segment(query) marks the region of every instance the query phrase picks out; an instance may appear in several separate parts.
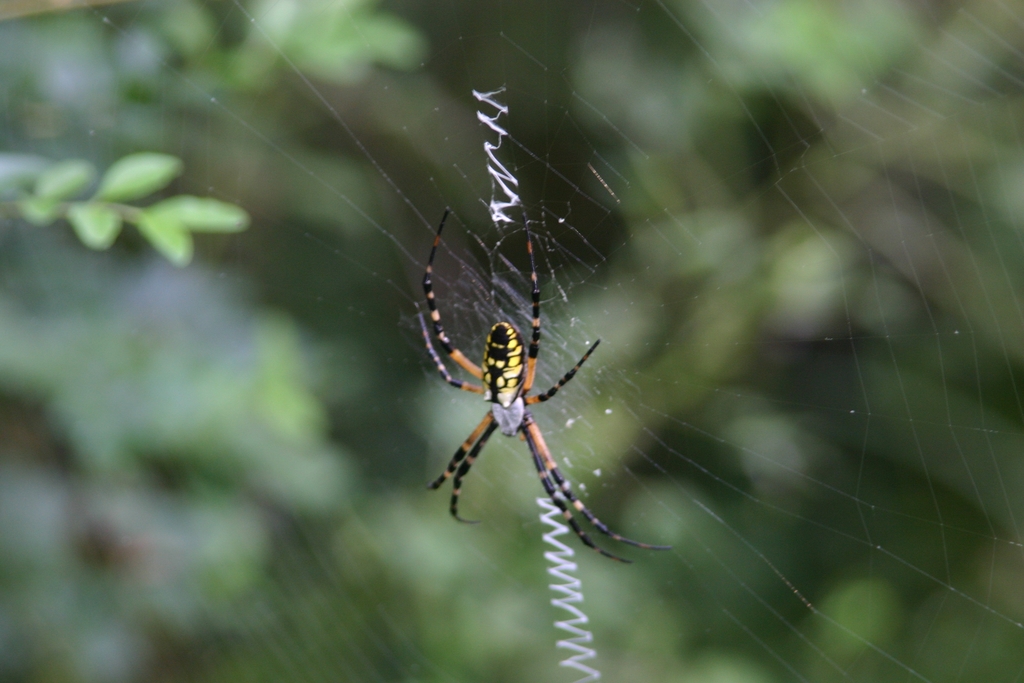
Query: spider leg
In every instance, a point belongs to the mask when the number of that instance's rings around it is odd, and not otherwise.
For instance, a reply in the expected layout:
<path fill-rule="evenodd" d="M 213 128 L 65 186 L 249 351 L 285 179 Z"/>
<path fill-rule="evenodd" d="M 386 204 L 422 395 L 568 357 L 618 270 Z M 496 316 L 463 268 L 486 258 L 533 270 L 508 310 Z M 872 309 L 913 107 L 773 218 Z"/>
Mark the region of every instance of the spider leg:
<path fill-rule="evenodd" d="M 453 347 L 443 328 L 432 288 L 432 271 L 433 263 L 441 238 L 441 233 L 451 209 L 446 209 L 437 231 L 427 264 L 423 282 L 423 287 L 433 324 L 434 331 L 444 350 L 455 362 L 476 378 L 482 378 L 482 369 L 473 363 L 459 350 Z"/>
<path fill-rule="evenodd" d="M 468 472 L 491 435 L 497 427 L 497 423 L 492 423 L 487 428 L 462 463 L 455 475 L 450 505 L 450 512 L 453 517 L 461 522 L 474 524 L 479 523 L 476 521 L 463 519 L 458 514 L 458 502 L 461 491 L 461 483 L 462 479 Z"/>
<path fill-rule="evenodd" d="M 529 346 L 526 375 L 522 390 L 524 394 L 529 391 L 534 382 L 541 330 L 540 311 L 540 291 L 534 256 L 531 236 L 527 220 L 524 215 L 524 227 L 526 232 L 527 248 L 531 268 L 532 324 L 532 338 Z"/>
<path fill-rule="evenodd" d="M 462 390 L 480 394 L 484 394 L 484 389 L 474 384 L 453 378 L 434 348 L 430 340 L 430 335 L 421 313 L 418 316 L 425 344 L 429 354 L 442 378 L 451 385 Z"/>
<path fill-rule="evenodd" d="M 585 545 L 601 554 L 614 560 L 629 564 L 633 562 L 613 554 L 596 545 L 582 529 L 569 510 L 549 476 L 547 469 L 538 448 L 538 444 L 534 442 L 532 432 L 524 431 L 526 441 L 530 449 L 537 470 L 544 489 L 552 501 L 562 512 L 563 516 L 568 524 Z"/>
<path fill-rule="evenodd" d="M 620 535 L 612 531 L 591 512 L 575 495 L 569 483 L 564 477 L 558 468 L 548 449 L 541 433 L 532 417 L 528 420 L 524 420 L 524 427 L 527 431 L 528 440 L 535 440 L 536 448 L 543 460 L 543 465 L 548 473 L 558 485 L 561 494 L 600 532 L 620 542 L 644 549 L 661 550 L 669 550 L 672 546 L 655 545 L 638 542 Z"/>
<path fill-rule="evenodd" d="M 524 402 L 528 405 L 546 401 L 553 397 L 563 386 L 571 380 L 582 365 L 590 356 L 596 348 L 600 342 L 599 338 L 590 348 L 573 368 L 568 372 L 550 389 L 547 392 L 526 398 Z"/>
<path fill-rule="evenodd" d="M 493 415 L 489 410 L 483 419 L 456 452 L 445 470 L 438 478 L 427 485 L 429 489 L 434 490 L 440 487 L 456 470 L 459 464 L 466 456 L 470 449 L 484 431 L 490 424 L 492 432 L 495 425 L 493 423 Z"/>

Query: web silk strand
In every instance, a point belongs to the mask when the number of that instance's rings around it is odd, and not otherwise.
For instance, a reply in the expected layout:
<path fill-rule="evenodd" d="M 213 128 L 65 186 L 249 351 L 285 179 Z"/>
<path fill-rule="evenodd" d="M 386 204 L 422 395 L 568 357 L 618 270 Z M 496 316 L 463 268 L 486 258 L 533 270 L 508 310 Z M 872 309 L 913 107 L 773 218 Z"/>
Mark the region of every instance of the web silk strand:
<path fill-rule="evenodd" d="M 587 645 L 593 642 L 592 632 L 581 628 L 589 623 L 587 615 L 575 605 L 583 602 L 582 582 L 571 573 L 577 571 L 577 564 L 572 561 L 574 550 L 560 541 L 557 537 L 569 533 L 569 528 L 558 520 L 562 515 L 561 510 L 547 498 L 539 497 L 535 501 L 544 511 L 539 516 L 541 522 L 552 529 L 543 535 L 544 542 L 556 548 L 545 552 L 544 558 L 552 564 L 547 570 L 549 575 L 562 582 L 549 584 L 549 588 L 561 597 L 552 598 L 551 604 L 568 612 L 572 618 L 554 622 L 555 627 L 569 633 L 572 637 L 557 641 L 556 648 L 571 650 L 574 654 L 560 662 L 560 666 L 574 669 L 585 675 L 574 683 L 587 683 L 601 679 L 601 672 L 583 663 L 596 657 L 596 651 Z"/>
<path fill-rule="evenodd" d="M 492 181 L 492 195 L 488 206 L 492 223 L 496 226 L 515 222 L 506 212 L 510 209 L 523 206 L 517 191 L 519 184 L 517 179 L 498 159 L 496 153 L 500 148 L 503 140 L 509 134 L 497 121 L 503 115 L 508 116 L 508 107 L 494 97 L 504 92 L 505 88 L 483 93 L 473 90 L 473 96 L 482 104 L 481 109 L 477 111 L 477 119 L 498 135 L 497 145 L 489 141 L 484 141 L 484 147 L 488 160 L 487 169 Z M 498 199 L 499 190 L 504 200 Z M 494 111 L 489 115 L 485 110 Z"/>

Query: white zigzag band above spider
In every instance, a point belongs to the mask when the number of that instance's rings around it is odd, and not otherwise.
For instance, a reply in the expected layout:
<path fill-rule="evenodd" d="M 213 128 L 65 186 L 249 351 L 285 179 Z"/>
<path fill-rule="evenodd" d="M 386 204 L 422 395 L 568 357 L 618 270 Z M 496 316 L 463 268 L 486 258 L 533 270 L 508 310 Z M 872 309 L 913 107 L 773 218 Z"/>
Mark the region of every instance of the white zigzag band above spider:
<path fill-rule="evenodd" d="M 549 400 L 571 379 L 600 343 L 596 341 L 570 371 L 545 393 L 527 396 L 534 382 L 540 338 L 540 292 L 529 228 L 525 225 L 527 249 L 531 268 L 532 298 L 532 335 L 528 350 L 524 350 L 523 337 L 510 322 L 497 322 L 488 334 L 482 368 L 477 366 L 452 345 L 444 330 L 432 287 L 433 264 L 446 220 L 450 212 L 446 210 L 438 228 L 426 267 L 423 286 L 435 334 L 446 354 L 469 374 L 482 381 L 482 386 L 456 379 L 449 372 L 432 344 L 429 330 L 421 313 L 419 319 L 426 348 L 439 373 L 446 382 L 459 389 L 482 395 L 493 406 L 456 452 L 443 473 L 427 487 L 435 490 L 454 475 L 450 512 L 458 521 L 469 522 L 458 515 L 458 504 L 462 482 L 493 432 L 499 428 L 506 437 L 519 434 L 529 447 L 543 487 L 552 501 L 561 511 L 568 524 L 584 544 L 605 556 L 621 562 L 631 562 L 597 546 L 580 526 L 569 509 L 569 504 L 602 533 L 620 542 L 646 549 L 665 550 L 671 546 L 652 545 L 631 540 L 612 531 L 593 514 L 576 496 L 557 466 L 532 415 L 526 406 Z"/>

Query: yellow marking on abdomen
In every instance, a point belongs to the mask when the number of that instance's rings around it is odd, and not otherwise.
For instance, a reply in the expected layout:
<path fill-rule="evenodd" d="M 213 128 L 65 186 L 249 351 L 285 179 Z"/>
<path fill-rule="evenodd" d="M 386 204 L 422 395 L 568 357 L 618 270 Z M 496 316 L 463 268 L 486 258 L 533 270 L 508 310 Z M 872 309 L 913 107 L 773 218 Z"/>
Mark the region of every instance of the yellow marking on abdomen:
<path fill-rule="evenodd" d="M 489 392 L 485 397 L 490 401 L 499 403 L 506 407 L 514 401 L 522 387 L 524 347 L 520 333 L 509 323 L 501 322 L 493 326 L 487 338 L 485 348 L 483 381 Z"/>

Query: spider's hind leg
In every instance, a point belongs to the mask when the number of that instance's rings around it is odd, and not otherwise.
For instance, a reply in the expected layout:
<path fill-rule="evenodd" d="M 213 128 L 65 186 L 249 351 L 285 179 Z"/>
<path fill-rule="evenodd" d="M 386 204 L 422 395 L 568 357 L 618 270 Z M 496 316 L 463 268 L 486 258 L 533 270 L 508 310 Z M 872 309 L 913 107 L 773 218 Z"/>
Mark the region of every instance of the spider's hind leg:
<path fill-rule="evenodd" d="M 429 334 L 422 313 L 419 313 L 418 318 L 426 348 L 440 375 L 450 385 L 465 391 L 479 394 L 483 394 L 485 390 L 481 387 L 474 384 L 453 378 L 447 369 L 431 343 Z"/>
<path fill-rule="evenodd" d="M 553 397 L 564 385 L 571 381 L 580 368 L 586 361 L 601 342 L 599 338 L 588 350 L 572 369 L 563 376 L 554 386 L 544 393 L 532 396 L 525 399 L 525 404 L 532 404 L 546 401 Z"/>
<path fill-rule="evenodd" d="M 451 209 L 446 209 L 437 231 L 426 267 L 422 285 L 427 302 L 435 334 L 445 352 L 459 365 L 477 379 L 482 378 L 482 372 L 481 368 L 468 359 L 460 350 L 454 347 L 444 330 L 433 290 L 433 264 L 441 239 L 441 233 Z M 429 348 L 429 335 L 426 334 Z"/>

